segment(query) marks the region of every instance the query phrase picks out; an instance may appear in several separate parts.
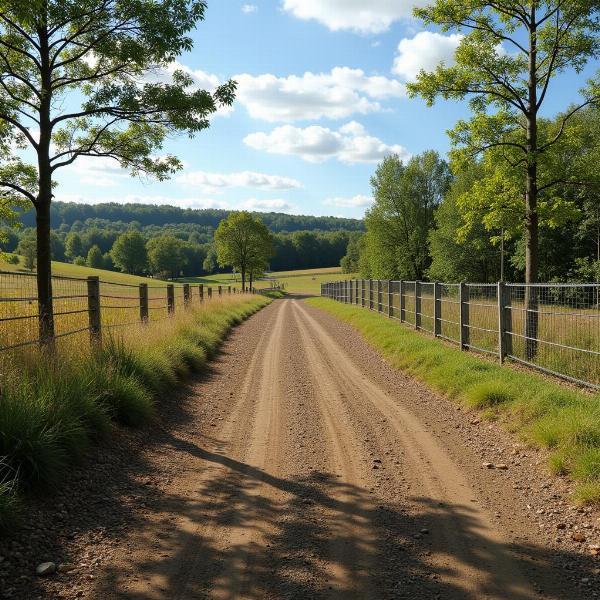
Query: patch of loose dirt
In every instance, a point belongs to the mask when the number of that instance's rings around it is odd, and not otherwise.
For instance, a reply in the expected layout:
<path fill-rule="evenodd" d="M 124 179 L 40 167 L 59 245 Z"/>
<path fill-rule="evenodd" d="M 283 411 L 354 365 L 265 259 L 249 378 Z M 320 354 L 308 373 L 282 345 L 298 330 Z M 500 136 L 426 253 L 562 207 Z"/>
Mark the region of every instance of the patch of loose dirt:
<path fill-rule="evenodd" d="M 99 465 L 73 475 L 70 496 L 60 499 L 66 513 L 44 509 L 37 513 L 40 522 L 18 540 L 22 547 L 35 543 L 34 532 L 47 525 L 46 546 L 26 550 L 25 580 L 5 580 L 13 589 L 10 598 L 179 599 L 473 599 L 573 599 L 597 596 L 600 561 L 584 553 L 589 544 L 600 542 L 600 524 L 591 513 L 576 511 L 565 499 L 565 483 L 545 477 L 538 453 L 515 444 L 506 433 L 451 404 L 388 365 L 351 327 L 293 298 L 274 302 L 234 331 L 207 376 L 173 398 L 164 398 L 164 426 L 145 435 L 119 434 L 117 447 L 98 453 Z M 31 576 L 35 559 L 66 562 L 74 568 L 42 580 Z M 505 464 L 508 469 L 487 469 L 482 463 Z M 61 516 L 57 527 L 51 516 Z"/>

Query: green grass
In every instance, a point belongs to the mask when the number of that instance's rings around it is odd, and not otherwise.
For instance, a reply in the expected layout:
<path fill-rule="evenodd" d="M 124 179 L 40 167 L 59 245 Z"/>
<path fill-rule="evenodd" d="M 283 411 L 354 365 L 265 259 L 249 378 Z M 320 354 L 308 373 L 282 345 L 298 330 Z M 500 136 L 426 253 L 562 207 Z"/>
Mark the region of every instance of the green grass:
<path fill-rule="evenodd" d="M 69 465 L 81 459 L 91 444 L 100 439 L 115 425 L 141 426 L 160 416 L 162 393 L 171 394 L 174 387 L 194 372 L 202 371 L 226 334 L 233 326 L 271 301 L 263 296 L 236 295 L 204 303 L 175 315 L 170 319 L 120 330 L 111 337 L 106 337 L 101 352 L 60 355 L 55 360 L 40 356 L 35 349 L 28 350 L 29 354 L 20 354 L 13 365 L 4 363 L 3 385 L 0 391 L 0 529 L 10 524 L 19 506 L 19 494 L 60 485 L 61 477 Z"/>
<path fill-rule="evenodd" d="M 483 416 L 497 419 L 509 430 L 531 445 L 549 450 L 549 470 L 556 474 L 570 475 L 576 482 L 574 498 L 581 502 L 600 503 L 600 394 L 593 395 L 577 389 L 565 387 L 536 373 L 503 367 L 475 355 L 452 348 L 435 339 L 393 322 L 376 313 L 323 298 L 313 298 L 306 301 L 350 324 L 395 367 L 410 373 L 444 395 L 475 409 L 483 410 Z"/>

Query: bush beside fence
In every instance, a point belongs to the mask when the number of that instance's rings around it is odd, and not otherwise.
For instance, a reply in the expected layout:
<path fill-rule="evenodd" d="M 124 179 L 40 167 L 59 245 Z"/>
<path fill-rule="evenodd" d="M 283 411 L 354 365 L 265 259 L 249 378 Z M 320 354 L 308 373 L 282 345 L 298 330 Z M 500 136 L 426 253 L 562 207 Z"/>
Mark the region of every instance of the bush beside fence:
<path fill-rule="evenodd" d="M 577 383 L 600 390 L 600 284 L 530 284 L 508 283 L 483 284 L 469 283 L 452 284 L 433 282 L 377 280 L 348 280 L 321 284 L 321 296 L 375 310 L 415 328 L 459 345 L 462 350 L 471 350 L 497 356 L 501 362 L 510 359 Z M 536 323 L 536 337 L 528 336 L 528 321 Z"/>

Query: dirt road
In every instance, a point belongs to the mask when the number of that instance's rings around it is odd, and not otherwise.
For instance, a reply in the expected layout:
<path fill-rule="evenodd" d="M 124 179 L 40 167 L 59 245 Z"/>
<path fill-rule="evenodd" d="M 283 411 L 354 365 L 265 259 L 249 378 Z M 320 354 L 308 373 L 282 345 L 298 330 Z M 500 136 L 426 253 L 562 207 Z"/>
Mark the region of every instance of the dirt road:
<path fill-rule="evenodd" d="M 403 375 L 392 370 L 353 333 L 296 298 L 275 302 L 234 331 L 209 377 L 194 385 L 182 408 L 180 423 L 155 452 L 156 469 L 169 475 L 165 486 L 147 511 L 145 523 L 120 540 L 114 557 L 100 570 L 92 597 L 99 599 L 374 599 L 400 598 L 483 599 L 583 598 L 588 596 L 565 581 L 556 563 L 568 559 L 548 550 L 515 505 L 510 492 L 482 472 L 480 458 L 443 431 L 448 419 L 432 412 L 441 401 Z"/>

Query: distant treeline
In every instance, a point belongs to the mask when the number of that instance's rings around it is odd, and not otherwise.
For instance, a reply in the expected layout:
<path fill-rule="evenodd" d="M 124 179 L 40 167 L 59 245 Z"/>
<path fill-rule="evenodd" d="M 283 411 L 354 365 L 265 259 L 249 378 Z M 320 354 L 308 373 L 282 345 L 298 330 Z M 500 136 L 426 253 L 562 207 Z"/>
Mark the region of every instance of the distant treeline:
<path fill-rule="evenodd" d="M 137 265 L 134 271 L 158 274 L 193 276 L 223 271 L 217 263 L 214 245 L 214 232 L 218 223 L 231 212 L 222 210 L 190 210 L 167 206 L 127 205 L 112 204 L 90 205 L 57 202 L 52 208 L 52 224 L 51 243 L 53 260 L 67 261 L 110 270 L 129 270 L 115 260 L 114 243 L 126 233 L 134 231 L 140 234 L 138 245 L 142 252 L 149 251 L 149 258 L 143 267 Z M 364 228 L 363 221 L 330 217 L 299 216 L 276 213 L 256 214 L 274 233 L 275 254 L 268 265 L 273 270 L 287 270 L 338 266 L 342 257 L 346 254 L 350 236 Z M 15 252 L 29 258 L 26 263 L 34 269 L 35 235 L 32 213 L 24 213 L 22 229 L 4 229 L 6 241 L 1 248 L 7 252 Z M 156 256 L 165 254 L 165 261 L 152 260 L 152 247 Z M 167 255 L 172 255 L 166 264 Z"/>
<path fill-rule="evenodd" d="M 173 224 L 181 225 L 186 224 L 201 226 L 211 230 L 216 229 L 221 220 L 225 219 L 233 211 L 218 209 L 184 209 L 168 205 L 157 205 L 105 203 L 92 205 L 76 203 L 54 202 L 51 208 L 51 225 L 56 230 L 62 225 L 72 226 L 78 222 L 82 223 L 90 219 L 98 219 L 115 223 L 119 222 L 126 223 L 137 222 L 141 227 L 154 226 L 162 227 Z M 270 213 L 253 213 L 273 232 L 318 231 L 364 231 L 364 224 L 362 220 L 333 217 L 319 217 L 307 215 L 290 215 L 271 211 Z M 25 227 L 35 227 L 35 215 L 32 210 L 23 215 L 22 220 Z"/>

